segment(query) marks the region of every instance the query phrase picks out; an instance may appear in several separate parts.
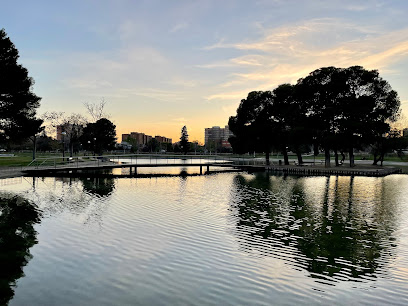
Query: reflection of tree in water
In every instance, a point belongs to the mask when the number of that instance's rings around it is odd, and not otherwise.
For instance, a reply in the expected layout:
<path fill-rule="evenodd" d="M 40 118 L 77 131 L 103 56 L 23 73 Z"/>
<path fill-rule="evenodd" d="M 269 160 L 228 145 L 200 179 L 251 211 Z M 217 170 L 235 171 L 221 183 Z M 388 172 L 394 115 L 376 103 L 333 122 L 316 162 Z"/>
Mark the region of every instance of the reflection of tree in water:
<path fill-rule="evenodd" d="M 115 183 L 114 179 L 110 178 L 79 178 L 82 182 L 84 191 L 87 192 L 104 197 L 108 196 L 114 191 L 115 187 Z"/>
<path fill-rule="evenodd" d="M 7 304 L 10 299 L 14 296 L 14 290 L 15 282 L 24 275 L 23 268 L 32 257 L 29 251 L 30 248 L 37 243 L 36 236 L 37 232 L 35 231 L 33 225 L 40 222 L 40 212 L 33 204 L 26 200 L 19 197 L 7 198 L 0 197 L 0 305 Z"/>
<path fill-rule="evenodd" d="M 42 211 L 44 215 L 50 215 L 54 216 L 61 213 L 69 212 L 82 217 L 85 223 L 94 222 L 102 223 L 102 218 L 110 202 L 109 197 L 114 192 L 115 186 L 115 179 L 109 178 L 90 178 L 57 177 L 53 178 L 44 178 L 46 179 L 33 178 L 33 191 L 30 196 L 35 203 L 41 203 Z"/>
<path fill-rule="evenodd" d="M 258 175 L 249 181 L 242 176 L 236 176 L 236 186 L 235 205 L 239 220 L 237 225 L 239 233 L 240 241 L 245 249 L 259 253 L 283 259 L 295 266 L 307 269 L 313 277 L 329 280 L 348 280 L 357 278 L 367 275 L 373 276 L 379 266 L 383 264 L 379 258 L 390 239 L 392 233 L 390 219 L 386 224 L 374 214 L 367 213 L 364 204 L 353 202 L 353 178 L 348 182 L 349 186 L 339 186 L 338 178 L 327 178 L 322 197 L 319 202 L 308 200 L 307 188 L 302 183 L 309 178 L 298 179 L 291 177 L 271 177 L 263 175 Z M 335 179 L 334 185 L 329 183 Z"/>

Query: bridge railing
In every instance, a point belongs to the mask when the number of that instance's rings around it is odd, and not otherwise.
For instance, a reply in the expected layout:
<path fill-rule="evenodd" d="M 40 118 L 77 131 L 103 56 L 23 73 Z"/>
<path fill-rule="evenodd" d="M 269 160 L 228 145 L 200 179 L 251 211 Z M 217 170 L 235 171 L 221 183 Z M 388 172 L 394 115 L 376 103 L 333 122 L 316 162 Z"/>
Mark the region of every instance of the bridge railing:
<path fill-rule="evenodd" d="M 225 156 L 211 155 L 189 155 L 149 154 L 150 155 L 142 154 L 128 154 L 130 155 L 111 156 L 109 157 L 112 162 L 126 164 L 153 164 L 157 165 L 186 164 L 194 164 L 201 163 L 199 164 L 220 163 L 232 163 L 231 159 Z"/>
<path fill-rule="evenodd" d="M 84 166 L 99 166 L 104 162 L 109 161 L 104 156 L 100 157 L 92 156 L 76 156 L 74 157 L 63 157 L 41 158 L 37 158 L 32 161 L 26 166 L 21 170 L 34 169 L 43 169 L 70 168 L 74 167 L 78 168 Z"/>
<path fill-rule="evenodd" d="M 32 169 L 55 169 L 72 168 L 97 167 L 105 165 L 110 162 L 113 163 L 134 165 L 143 164 L 161 165 L 182 164 L 224 164 L 228 163 L 236 165 L 264 165 L 264 159 L 233 155 L 228 156 L 222 155 L 180 155 L 158 154 L 124 154 L 122 155 L 85 156 L 64 157 L 38 158 L 29 163 L 27 166 L 23 167 L 23 170 Z"/>

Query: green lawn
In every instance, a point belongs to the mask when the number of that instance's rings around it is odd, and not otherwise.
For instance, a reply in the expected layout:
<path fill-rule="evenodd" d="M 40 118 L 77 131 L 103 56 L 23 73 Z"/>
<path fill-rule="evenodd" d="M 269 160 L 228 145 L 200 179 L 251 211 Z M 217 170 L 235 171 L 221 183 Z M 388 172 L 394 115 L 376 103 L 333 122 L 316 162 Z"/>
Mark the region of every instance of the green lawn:
<path fill-rule="evenodd" d="M 0 157 L 0 167 L 16 167 L 27 166 L 32 160 L 32 153 L 11 153 L 7 152 L 4 154 L 13 154 L 16 156 L 12 157 Z M 37 153 L 36 157 L 39 158 L 46 158 L 59 157 L 63 156 L 61 154 L 43 153 Z"/>

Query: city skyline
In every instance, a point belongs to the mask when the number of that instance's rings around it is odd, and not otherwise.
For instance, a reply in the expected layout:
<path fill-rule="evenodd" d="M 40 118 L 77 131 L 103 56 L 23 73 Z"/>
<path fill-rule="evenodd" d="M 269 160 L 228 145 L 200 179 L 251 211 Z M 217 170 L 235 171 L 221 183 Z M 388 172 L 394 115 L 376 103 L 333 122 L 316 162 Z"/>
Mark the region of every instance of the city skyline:
<path fill-rule="evenodd" d="M 403 114 L 407 112 L 408 92 L 405 85 L 408 75 L 408 23 L 404 14 L 408 8 L 406 1 L 289 1 L 259 1 L 250 2 L 244 1 L 179 1 L 175 2 L 159 1 L 72 1 L 68 3 L 56 3 L 51 1 L 23 2 L 5 1 L 0 12 L 0 28 L 4 28 L 20 53 L 20 63 L 29 70 L 29 74 L 35 81 L 34 92 L 43 99 L 38 114 L 50 111 L 63 111 L 67 113 L 85 113 L 84 102 L 98 103 L 103 99 L 107 100 L 106 111 L 116 126 L 118 138 L 128 131 L 141 131 L 150 135 L 164 135 L 178 142 L 182 126 L 186 125 L 191 139 L 204 142 L 204 129 L 214 126 L 226 126 L 229 116 L 233 116 L 240 102 L 251 90 L 271 90 L 281 83 L 293 83 L 315 69 L 326 66 L 346 67 L 359 64 L 367 69 L 378 69 L 381 75 L 399 93 Z"/>

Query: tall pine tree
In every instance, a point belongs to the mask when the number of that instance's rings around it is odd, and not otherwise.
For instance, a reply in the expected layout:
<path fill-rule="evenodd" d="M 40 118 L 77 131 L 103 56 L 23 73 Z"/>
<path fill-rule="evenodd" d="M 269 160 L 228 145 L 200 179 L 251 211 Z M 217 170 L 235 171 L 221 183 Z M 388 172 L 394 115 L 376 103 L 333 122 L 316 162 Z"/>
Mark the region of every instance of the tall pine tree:
<path fill-rule="evenodd" d="M 35 138 L 35 136 L 41 129 L 42 120 L 36 118 L 36 109 L 39 107 L 41 98 L 35 95 L 32 91 L 32 87 L 34 84 L 34 80 L 28 76 L 28 70 L 21 65 L 17 63 L 19 56 L 18 51 L 7 35 L 4 29 L 0 29 L 0 34 L 0 140 L 8 139 L 13 142 L 30 137 Z"/>
<path fill-rule="evenodd" d="M 181 131 L 180 144 L 180 146 L 182 151 L 185 155 L 188 151 L 189 147 L 188 138 L 187 127 L 185 126 L 184 125 Z"/>

